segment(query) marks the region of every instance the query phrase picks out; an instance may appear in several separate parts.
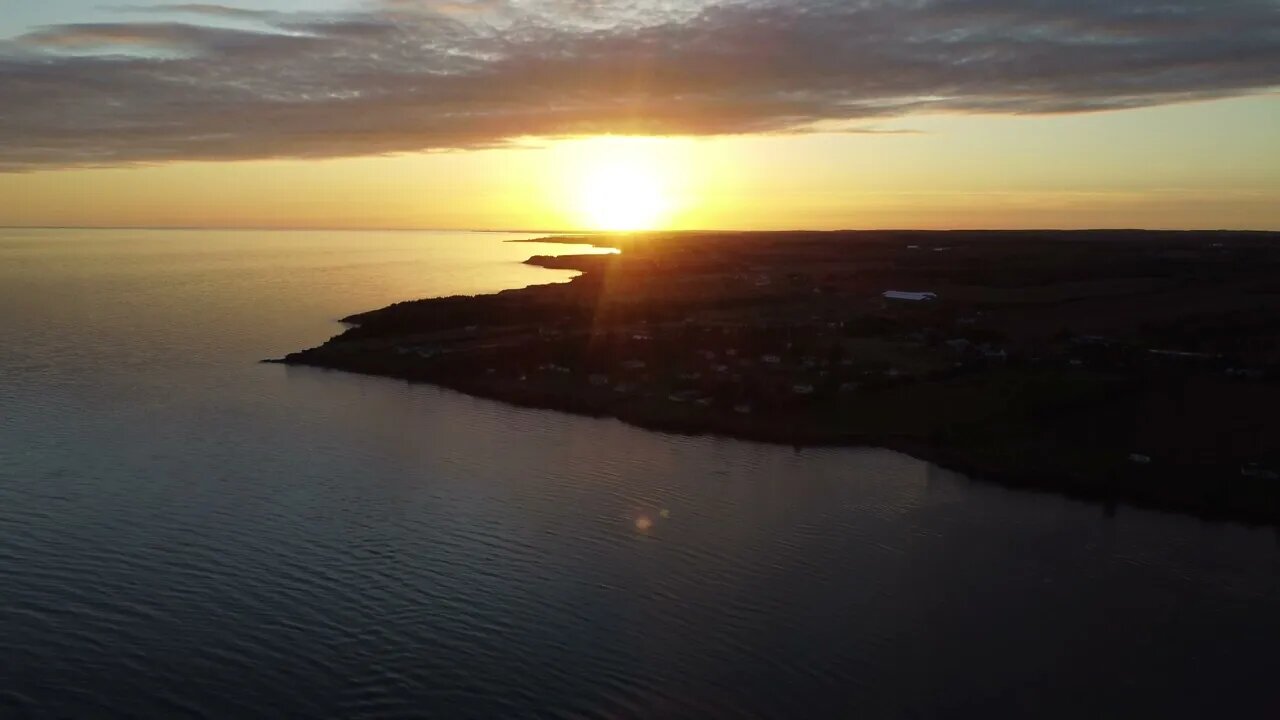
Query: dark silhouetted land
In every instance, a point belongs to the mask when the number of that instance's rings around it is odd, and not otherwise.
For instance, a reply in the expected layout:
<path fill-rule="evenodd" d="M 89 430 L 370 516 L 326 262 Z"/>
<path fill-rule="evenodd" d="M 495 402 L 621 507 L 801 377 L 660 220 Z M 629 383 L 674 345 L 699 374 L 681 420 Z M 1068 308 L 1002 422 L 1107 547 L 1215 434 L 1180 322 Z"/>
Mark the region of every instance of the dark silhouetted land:
<path fill-rule="evenodd" d="M 596 236 L 592 241 L 621 249 L 617 256 L 531 257 L 530 264 L 582 271 L 571 283 L 524 288 L 494 295 L 410 301 L 345 319 L 354 326 L 318 348 L 289 355 L 284 362 L 427 382 L 517 404 L 613 417 L 644 427 L 684 433 L 707 433 L 797 445 L 870 445 L 897 449 L 980 478 L 1094 499 L 1253 522 L 1280 522 L 1280 235 L 1260 233 L 1098 231 L 1090 232 L 949 232 L 725 233 Z"/>

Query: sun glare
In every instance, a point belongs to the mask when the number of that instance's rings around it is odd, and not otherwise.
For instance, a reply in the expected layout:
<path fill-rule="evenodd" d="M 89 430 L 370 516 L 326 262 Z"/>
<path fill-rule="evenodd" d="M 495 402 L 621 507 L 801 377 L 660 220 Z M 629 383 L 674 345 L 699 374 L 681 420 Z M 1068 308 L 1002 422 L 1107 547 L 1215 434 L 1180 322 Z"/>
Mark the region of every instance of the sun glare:
<path fill-rule="evenodd" d="M 612 164 L 601 166 L 583 178 L 579 201 L 581 212 L 587 224 L 598 230 L 633 231 L 654 229 L 665 215 L 666 202 L 660 178 L 649 169 L 625 164 Z"/>
<path fill-rule="evenodd" d="M 576 188 L 572 189 L 579 222 L 589 229 L 606 231 L 637 231 L 658 229 L 666 223 L 672 211 L 671 190 L 662 166 L 644 142 L 613 141 L 594 144 L 577 169 Z"/>

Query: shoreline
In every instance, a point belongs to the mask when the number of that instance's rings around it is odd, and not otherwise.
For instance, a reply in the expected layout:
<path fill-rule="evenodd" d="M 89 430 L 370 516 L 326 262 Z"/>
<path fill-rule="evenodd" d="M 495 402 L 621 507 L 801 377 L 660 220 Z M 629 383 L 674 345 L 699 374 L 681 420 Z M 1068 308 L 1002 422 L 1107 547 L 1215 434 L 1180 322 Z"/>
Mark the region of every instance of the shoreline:
<path fill-rule="evenodd" d="M 347 372 L 428 385 L 473 397 L 526 409 L 557 412 L 597 419 L 611 419 L 642 430 L 686 437 L 706 437 L 801 449 L 820 448 L 877 449 L 900 453 L 964 476 L 974 482 L 985 482 L 1016 490 L 1058 495 L 1070 499 L 1097 504 L 1110 515 L 1120 506 L 1141 510 L 1192 516 L 1205 521 L 1238 523 L 1246 525 L 1280 525 L 1280 518 L 1265 510 L 1255 513 L 1208 509 L 1193 503 L 1171 503 L 1141 496 L 1078 486 L 1067 476 L 1041 475 L 1037 480 L 995 464 L 984 464 L 965 457 L 964 452 L 888 435 L 834 436 L 802 432 L 786 426 L 767 428 L 729 428 L 709 422 L 683 421 L 678 418 L 601 410 L 553 395 L 502 392 L 484 384 L 453 381 L 442 378 L 427 379 L 410 374 L 364 370 L 344 364 L 331 364 L 287 356 L 279 359 L 266 359 L 261 362 L 337 372 Z M 1153 467 L 1144 474 L 1152 475 L 1177 472 L 1171 468 Z M 1216 470 L 1230 474 L 1233 468 L 1223 467 Z"/>
<path fill-rule="evenodd" d="M 1101 430 L 1093 448 L 1073 447 L 1071 439 L 1056 440 L 1054 425 L 1037 432 L 1008 435 L 1009 421 L 966 421 L 963 413 L 947 419 L 929 417 L 877 424 L 877 414 L 890 415 L 909 399 L 929 412 L 953 405 L 954 396 L 983 396 L 1020 398 L 1019 389 L 1061 384 L 1064 377 L 1089 391 L 1092 403 L 1145 402 L 1143 393 L 1168 394 L 1169 379 L 1160 374 L 1131 391 L 1108 372 L 1011 365 L 985 366 L 971 374 L 923 373 L 912 384 L 867 382 L 851 394 L 859 408 L 834 419 L 820 400 L 772 399 L 766 411 L 762 399 L 734 404 L 707 391 L 648 389 L 645 383 L 664 389 L 676 377 L 695 378 L 685 367 L 659 371 L 656 360 L 622 362 L 644 368 L 619 381 L 618 356 L 607 362 L 594 359 L 606 331 L 599 329 L 611 282 L 620 282 L 619 259 L 665 262 L 637 243 L 652 242 L 651 236 L 615 237 L 561 236 L 536 240 L 619 249 L 622 254 L 534 256 L 526 264 L 581 273 L 567 283 L 529 286 L 488 295 L 412 301 L 342 319 L 353 327 L 323 345 L 269 362 L 361 373 L 432 384 L 458 392 L 518 406 L 614 419 L 642 429 L 685 435 L 703 435 L 797 447 L 867 447 L 900 452 L 978 480 L 1100 503 L 1109 514 L 1119 505 L 1193 515 L 1207 520 L 1280 525 L 1279 485 L 1267 477 L 1241 478 L 1242 466 L 1233 459 L 1202 458 L 1178 463 L 1122 451 Z M 651 313 L 638 325 L 610 320 L 607 342 L 620 343 L 613 335 L 631 333 L 644 345 L 687 330 L 690 320 L 674 318 L 700 302 L 677 303 L 666 297 L 676 314 Z M 663 267 L 659 276 L 647 267 L 644 280 L 672 284 L 702 277 Z M 545 361 L 564 345 L 586 350 L 561 364 Z M 595 315 L 584 320 L 567 315 L 578 301 L 592 301 Z M 1073 414 L 1073 390 L 1050 398 Z M 795 393 L 823 394 L 809 385 L 796 384 Z M 717 297 L 717 312 L 732 306 Z M 669 387 L 697 387 L 697 379 Z M 483 323 L 476 318 L 500 318 L 501 322 Z M 736 234 L 730 237 L 772 237 L 767 235 Z"/>

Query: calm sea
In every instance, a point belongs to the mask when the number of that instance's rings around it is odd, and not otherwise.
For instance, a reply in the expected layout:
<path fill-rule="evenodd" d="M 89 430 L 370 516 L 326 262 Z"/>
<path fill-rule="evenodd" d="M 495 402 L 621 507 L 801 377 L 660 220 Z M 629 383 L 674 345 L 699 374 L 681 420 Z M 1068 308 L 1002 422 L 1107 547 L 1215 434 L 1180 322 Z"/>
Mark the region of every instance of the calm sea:
<path fill-rule="evenodd" d="M 409 298 L 489 291 L 570 277 L 518 264 L 524 257 L 582 249 L 503 243 L 512 236 L 465 233 L 393 233 L 0 230 L 0 717 L 333 718 L 451 717 L 680 718 L 1277 716 L 1280 697 L 1274 671 L 1280 628 L 1280 547 L 1275 532 L 1124 509 L 1109 518 L 1099 506 L 981 484 L 902 455 L 876 450 L 806 450 L 650 433 L 614 422 L 520 409 L 402 382 L 256 363 L 322 341 L 339 330 L 336 318 Z"/>

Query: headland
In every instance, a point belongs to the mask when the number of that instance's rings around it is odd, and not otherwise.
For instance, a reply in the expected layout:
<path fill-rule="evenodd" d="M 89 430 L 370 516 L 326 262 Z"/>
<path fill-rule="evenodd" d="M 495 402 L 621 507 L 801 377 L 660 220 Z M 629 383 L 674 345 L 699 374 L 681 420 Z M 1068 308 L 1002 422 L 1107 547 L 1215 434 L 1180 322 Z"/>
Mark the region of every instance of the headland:
<path fill-rule="evenodd" d="M 1280 522 L 1280 233 L 1088 231 L 1076 232 L 883 232 L 657 233 L 540 239 L 615 247 L 619 254 L 529 258 L 531 265 L 580 271 L 572 281 L 480 296 L 415 300 L 344 318 L 352 327 L 322 345 L 276 361 L 429 383 L 514 404 L 615 418 L 646 428 L 795 445 L 875 446 L 898 450 L 981 479 L 1095 500 L 1246 522 Z"/>

